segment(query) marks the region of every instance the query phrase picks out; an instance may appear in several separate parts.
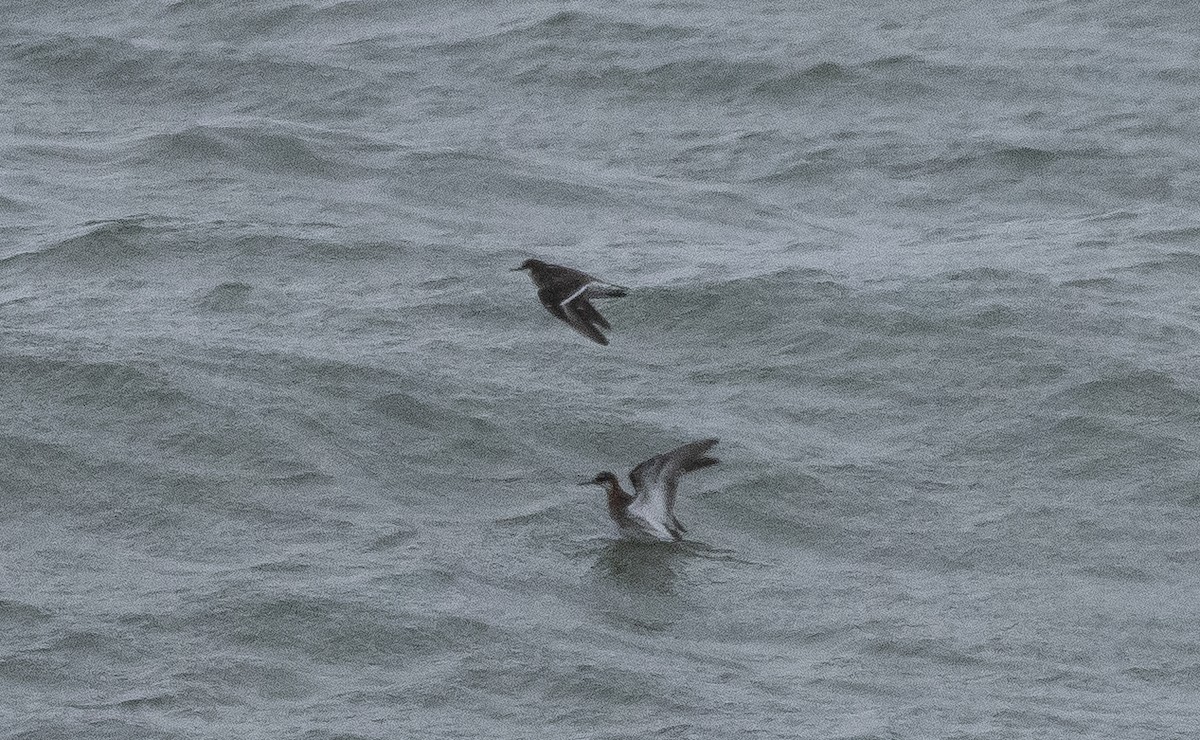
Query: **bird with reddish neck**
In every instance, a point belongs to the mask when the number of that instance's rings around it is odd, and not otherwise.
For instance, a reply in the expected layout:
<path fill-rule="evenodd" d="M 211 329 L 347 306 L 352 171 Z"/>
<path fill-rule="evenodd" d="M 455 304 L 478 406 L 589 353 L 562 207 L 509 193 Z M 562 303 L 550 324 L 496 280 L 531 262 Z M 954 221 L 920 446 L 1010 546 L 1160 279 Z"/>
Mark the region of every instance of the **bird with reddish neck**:
<path fill-rule="evenodd" d="M 608 515 L 617 523 L 623 534 L 633 539 L 670 542 L 679 541 L 687 530 L 676 518 L 674 511 L 678 480 L 684 474 L 719 463 L 717 459 L 705 454 L 718 443 L 718 439 L 705 439 L 689 443 L 641 462 L 628 474 L 635 493 L 626 492 L 615 474 L 605 471 L 588 480 L 581 481 L 580 485 L 600 485 L 606 490 Z"/>

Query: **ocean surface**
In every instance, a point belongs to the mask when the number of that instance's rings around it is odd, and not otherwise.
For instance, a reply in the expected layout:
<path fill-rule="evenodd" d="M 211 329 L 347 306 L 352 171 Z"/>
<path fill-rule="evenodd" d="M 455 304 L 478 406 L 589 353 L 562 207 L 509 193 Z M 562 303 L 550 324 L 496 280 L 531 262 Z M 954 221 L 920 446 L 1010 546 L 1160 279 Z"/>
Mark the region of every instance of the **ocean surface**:
<path fill-rule="evenodd" d="M 524 738 L 922 740 L 1200 737 L 1200 16 L 1193 2 L 881 0 L 877 2 L 533 2 L 46 0 L 0 5 L 0 739 L 9 740 Z M 683 543 L 648 545 L 620 540 L 599 490 L 576 482 L 711 435 L 722 463 L 682 479 L 677 513 L 690 532 Z M 544 311 L 519 263 L 530 256 L 570 265 L 630 288 L 629 297 L 599 304 L 613 326 L 611 347 L 592 344 Z"/>

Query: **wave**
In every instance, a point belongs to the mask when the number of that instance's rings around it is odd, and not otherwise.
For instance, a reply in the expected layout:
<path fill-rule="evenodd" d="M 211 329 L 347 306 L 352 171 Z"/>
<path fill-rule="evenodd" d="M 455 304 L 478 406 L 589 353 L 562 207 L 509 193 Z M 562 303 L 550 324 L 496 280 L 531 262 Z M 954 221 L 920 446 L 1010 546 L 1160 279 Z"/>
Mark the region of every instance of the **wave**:
<path fill-rule="evenodd" d="M 1058 394 L 1052 401 L 1069 409 L 1077 409 L 1096 414 L 1113 414 L 1131 417 L 1170 418 L 1200 420 L 1200 393 L 1189 390 L 1169 375 L 1163 372 L 1143 370 L 1120 373 L 1076 385 Z"/>
<path fill-rule="evenodd" d="M 102 222 L 95 222 L 83 225 L 86 231 L 80 235 L 61 240 L 37 252 L 25 252 L 0 261 L 0 270 L 13 270 L 26 269 L 34 265 L 49 267 L 67 267 L 77 272 L 79 276 L 123 267 L 132 262 L 142 260 L 152 251 L 149 246 L 150 236 L 155 229 L 142 218 L 128 218 Z"/>
<path fill-rule="evenodd" d="M 1139 682 L 1153 687 L 1157 690 L 1177 690 L 1186 691 L 1200 680 L 1200 663 L 1186 658 L 1165 660 L 1161 663 L 1145 665 L 1133 665 L 1122 670 L 1123 674 Z M 1139 656 L 1141 662 L 1146 662 L 1145 658 Z"/>
<path fill-rule="evenodd" d="M 102 276 L 115 279 L 110 285 L 109 300 L 123 288 L 139 286 L 135 270 L 158 259 L 172 256 L 198 259 L 221 248 L 220 242 L 208 240 L 202 237 L 203 229 L 189 229 L 171 221 L 147 216 L 133 216 L 125 218 L 89 222 L 80 226 L 81 233 L 54 241 L 38 250 L 24 252 L 0 260 L 0 274 L 8 273 L 14 275 L 25 273 L 54 276 L 56 282 L 51 290 L 42 293 L 49 294 L 68 285 Z"/>
<path fill-rule="evenodd" d="M 255 101 L 235 106 L 239 116 L 253 113 L 291 119 L 330 117 L 335 120 L 360 117 L 379 99 L 379 81 L 348 67 L 258 50 L 232 50 L 192 44 L 167 49 L 145 42 L 94 36 L 60 34 L 44 38 L 24 39 L 0 51 L 23 84 L 47 92 L 59 91 L 72 99 L 102 101 L 105 107 L 137 105 L 142 116 L 154 121 L 159 111 L 172 121 L 211 117 L 214 111 L 233 111 L 232 100 Z M 226 31 L 231 27 L 226 17 L 221 24 Z"/>
<path fill-rule="evenodd" d="M 432 151 L 413 151 L 397 161 L 387 176 L 389 192 L 407 201 L 436 203 L 440 207 L 456 204 L 469 204 L 474 208 L 502 208 L 540 206 L 573 209 L 581 207 L 612 207 L 624 201 L 623 194 L 611 188 L 589 182 L 584 173 L 575 174 L 526 164 L 509 157 L 469 151 L 451 149 Z"/>
<path fill-rule="evenodd" d="M 1116 153 L 1097 146 L 1052 148 L 1018 145 L 992 140 L 965 142 L 960 146 L 961 152 L 943 152 L 931 157 L 891 165 L 889 169 L 898 175 L 908 176 L 930 174 L 951 175 L 957 172 L 974 172 L 1020 176 L 1025 175 L 1041 174 L 1051 167 L 1076 164 L 1085 164 L 1114 157 Z"/>
<path fill-rule="evenodd" d="M 19 629 L 26 630 L 32 626 L 48 623 L 52 621 L 52 614 L 38 607 L 18 601 L 6 600 L 0 600 L 0 623 L 6 626 L 9 631 Z"/>
<path fill-rule="evenodd" d="M 488 460 L 503 462 L 512 452 L 510 436 L 496 423 L 488 418 L 489 412 L 478 404 L 457 400 L 454 394 L 427 394 L 422 399 L 411 393 L 391 392 L 377 398 L 368 405 L 378 422 L 377 430 L 386 435 L 386 445 L 401 449 L 400 455 L 407 459 L 469 459 L 473 464 Z"/>
<path fill-rule="evenodd" d="M 340 178 L 357 169 L 347 162 L 338 160 L 335 154 L 318 143 L 295 134 L 249 127 L 193 126 L 177 133 L 152 135 L 130 147 L 129 163 L 141 165 L 153 164 L 164 159 L 173 163 L 186 162 L 231 165 L 251 173 L 261 172 L 332 179 Z"/>
<path fill-rule="evenodd" d="M 290 263 L 293 276 L 315 276 L 330 280 L 344 275 L 357 276 L 363 263 L 388 264 L 410 255 L 410 246 L 404 242 L 342 241 L 311 236 L 332 226 L 324 223 L 240 223 L 229 221 L 210 223 L 184 222 L 147 215 L 84 223 L 75 230 L 81 233 L 54 240 L 37 250 L 21 252 L 0 260 L 0 276 L 36 275 L 53 276 L 55 283 L 38 295 L 51 295 L 74 289 L 70 287 L 97 277 L 109 278 L 102 300 L 110 302 L 125 299 L 127 291 L 166 281 L 194 295 L 195 304 L 205 311 L 224 311 L 254 308 L 267 313 L 279 313 L 283 304 L 271 305 L 268 298 L 281 295 L 277 285 L 264 286 L 261 281 L 233 277 L 273 273 L 283 259 Z M 152 268 L 171 262 L 191 264 L 187 273 L 161 273 Z"/>
<path fill-rule="evenodd" d="M 817 304 L 844 296 L 850 292 L 849 287 L 824 270 L 805 268 L 784 268 L 775 271 L 751 276 L 696 283 L 681 291 L 666 287 L 642 291 L 643 299 L 626 310 L 634 324 L 653 323 L 659 330 L 674 331 L 728 341 L 744 338 L 756 342 L 781 330 L 787 330 L 791 322 L 784 319 L 794 315 L 797 305 Z"/>
<path fill-rule="evenodd" d="M 1106 486 L 1118 485 L 1129 493 L 1142 489 L 1149 493 L 1159 492 L 1168 495 L 1176 478 L 1188 473 L 1178 462 L 1186 457 L 1187 443 L 1167 430 L 1160 432 L 1139 429 L 1098 413 L 1089 414 L 1029 411 L 1033 418 L 1000 426 L 996 429 L 976 434 L 955 445 L 956 453 L 987 459 L 1004 466 L 1007 471 L 1038 476 L 1049 474 L 1055 479 L 1086 480 Z"/>
<path fill-rule="evenodd" d="M 1161 281 L 1184 281 L 1190 285 L 1200 273 L 1200 252 L 1173 251 L 1137 263 L 1121 271 L 1144 277 L 1151 277 Z M 1146 240 L 1169 243 L 1175 240 L 1174 236 L 1156 236 Z"/>
<path fill-rule="evenodd" d="M 922 141 L 908 141 L 880 154 L 884 161 L 880 168 L 898 179 L 918 184 L 925 188 L 923 196 L 912 201 L 912 205 L 919 208 L 934 203 L 946 204 L 983 197 L 993 203 L 1018 204 L 1030 214 L 1065 208 L 1094 209 L 1099 205 L 1113 207 L 1125 206 L 1131 199 L 1161 199 L 1168 195 L 1158 175 L 1130 176 L 1128 159 L 1115 141 L 1103 139 L 1081 141 L 1077 138 L 1052 136 L 1035 142 L 1019 143 L 989 138 L 948 142 L 934 149 Z"/>
<path fill-rule="evenodd" d="M 759 537 L 772 541 L 803 541 L 812 545 L 823 545 L 832 533 L 827 524 L 838 516 L 852 513 L 854 502 L 851 497 L 840 496 L 819 477 L 780 465 L 775 470 L 752 475 L 710 496 L 701 496 L 707 513 L 725 526 L 744 529 Z"/>
<path fill-rule="evenodd" d="M 266 36 L 301 32 L 311 26 L 318 14 L 316 7 L 299 3 L 272 6 L 268 4 L 231 7 L 225 3 L 206 0 L 178 0 L 166 6 L 162 14 L 165 21 L 186 24 L 189 28 L 210 34 L 222 33 L 225 39 L 246 40 Z"/>
<path fill-rule="evenodd" d="M 60 34 L 37 40 L 24 40 L 4 48 L 4 56 L 16 63 L 15 67 L 23 78 L 43 78 L 53 87 L 82 83 L 87 86 L 106 91 L 117 89 L 144 89 L 158 85 L 160 71 L 170 65 L 168 53 L 121 40 L 100 36 L 75 36 Z"/>
<path fill-rule="evenodd" d="M 904 103 L 923 96 L 956 88 L 966 92 L 975 91 L 983 77 L 994 83 L 1012 80 L 1004 71 L 940 64 L 910 54 L 857 60 L 822 58 L 812 53 L 799 64 L 745 51 L 743 43 L 688 25 L 632 21 L 603 14 L 571 10 L 560 12 L 502 31 L 448 41 L 436 41 L 424 47 L 424 52 L 448 55 L 470 63 L 488 64 L 480 70 L 489 76 L 503 76 L 523 86 L 546 86 L 565 89 L 576 95 L 586 91 L 626 92 L 677 97 L 729 96 L 735 95 L 783 104 L 811 104 L 813 95 L 833 92 L 839 104 L 858 97 Z M 617 51 L 623 62 L 611 62 Z"/>
<path fill-rule="evenodd" d="M 210 290 L 200 299 L 199 304 L 204 310 L 216 312 L 231 312 L 243 310 L 248 306 L 253 287 L 245 282 L 235 281 L 221 283 Z"/>
<path fill-rule="evenodd" d="M 90 525 L 166 533 L 185 518 L 204 517 L 208 509 L 245 508 L 245 514 L 276 521 L 292 513 L 269 508 L 254 512 L 239 500 L 238 482 L 280 486 L 294 490 L 321 489 L 331 482 L 324 466 L 335 464 L 324 457 L 309 461 L 313 441 L 321 437 L 291 420 L 284 425 L 269 414 L 244 407 L 241 395 L 212 392 L 209 382 L 191 382 L 196 370 L 182 371 L 173 366 L 179 357 L 155 363 L 135 360 L 47 358 L 10 354 L 0 356 L 13 423 L 26 431 L 9 433 L 4 453 L 6 478 L 21 481 L 22 501 L 30 508 L 72 512 L 88 519 Z M 171 506 L 177 491 L 201 492 L 194 507 Z M 106 481 L 103 491 L 93 490 L 92 479 Z"/>
<path fill-rule="evenodd" d="M 673 97 L 724 96 L 749 93 L 769 80 L 786 77 L 789 73 L 772 62 L 750 59 L 740 60 L 714 55 L 636 66 L 625 64 L 598 64 L 586 61 L 537 60 L 525 68 L 514 73 L 513 82 L 522 86 L 549 86 L 569 89 L 575 94 L 591 91 Z"/>
<path fill-rule="evenodd" d="M 619 41 L 641 43 L 686 41 L 702 34 L 699 29 L 689 26 L 643 23 L 617 19 L 607 16 L 575 10 L 569 10 L 556 13 L 548 17 L 524 26 L 520 30 L 504 34 L 508 36 L 524 36 L 536 39 L 559 39 L 572 42 L 601 40 L 607 42 Z"/>
<path fill-rule="evenodd" d="M 25 398 L 45 397 L 57 399 L 66 408 L 118 408 L 135 412 L 144 411 L 156 415 L 187 402 L 187 395 L 172 387 L 163 377 L 121 362 L 62 360 L 10 354 L 0 356 L 0 371 L 12 386 L 19 386 Z"/>
<path fill-rule="evenodd" d="M 31 208 L 30 204 L 25 201 L 5 196 L 0 196 L 0 212 L 13 213 L 17 213 L 27 211 Z"/>
<path fill-rule="evenodd" d="M 569 49 L 593 50 L 597 47 L 666 44 L 685 42 L 700 35 L 701 31 L 693 27 L 668 24 L 645 23 L 577 10 L 568 10 L 559 12 L 497 32 L 493 31 L 448 41 L 440 41 L 427 45 L 428 49 L 456 53 L 471 53 L 522 50 L 561 51 Z"/>
<path fill-rule="evenodd" d="M 552 42 L 549 48 L 537 48 L 531 39 L 523 53 L 509 50 L 510 63 L 499 69 L 519 85 L 564 88 L 575 94 L 588 91 L 636 93 L 661 97 L 714 98 L 726 102 L 730 96 L 783 108 L 821 104 L 843 109 L 857 104 L 911 106 L 922 99 L 941 100 L 949 96 L 974 97 L 980 85 L 1009 79 L 1004 73 L 958 65 L 942 65 L 913 56 L 858 60 L 810 58 L 799 64 L 770 56 L 726 52 L 724 48 L 740 48 L 735 44 L 724 45 L 695 43 L 661 47 L 636 45 L 629 61 L 611 62 L 611 47 L 581 53 L 574 47 L 560 47 Z"/>
<path fill-rule="evenodd" d="M 258 598 L 253 592 L 234 596 L 216 596 L 211 604 L 184 610 L 177 616 L 151 618 L 153 623 L 163 629 L 198 632 L 215 641 L 241 646 L 251 650 L 289 650 L 325 664 L 343 663 L 383 665 L 406 664 L 413 660 L 445 654 L 449 645 L 454 653 L 483 648 L 502 634 L 497 628 L 479 619 L 453 614 L 430 612 L 359 602 L 344 595 L 337 597 L 297 594 Z"/>
<path fill-rule="evenodd" d="M 753 92 L 771 98 L 784 100 L 793 98 L 799 95 L 813 92 L 825 87 L 856 84 L 863 81 L 863 76 L 850 66 L 824 60 L 800 71 L 792 72 L 781 71 L 760 82 L 755 83 L 752 87 Z"/>
<path fill-rule="evenodd" d="M 390 26 L 413 21 L 414 17 L 433 16 L 428 5 L 418 0 L 338 0 L 334 2 L 300 2 L 240 4 L 232 6 L 221 0 L 176 0 L 163 9 L 160 19 L 167 24 L 174 24 L 181 33 L 201 34 L 219 41 L 249 41 L 262 38 L 279 37 L 289 40 L 311 36 L 322 39 L 336 38 L 340 34 L 356 33 L 361 29 L 376 29 L 381 25 Z M 473 3 L 467 0 L 442 4 L 439 8 L 462 4 L 464 14 L 469 12 Z"/>
<path fill-rule="evenodd" d="M 1176 244 L 1174 243 L 1194 244 L 1200 241 L 1200 227 L 1191 226 L 1179 228 L 1153 230 L 1137 234 L 1136 238 L 1141 241 L 1155 243 Z M 1193 259 L 1197 256 L 1193 253 L 1176 253 L 1169 256 L 1178 258 L 1182 261 Z"/>

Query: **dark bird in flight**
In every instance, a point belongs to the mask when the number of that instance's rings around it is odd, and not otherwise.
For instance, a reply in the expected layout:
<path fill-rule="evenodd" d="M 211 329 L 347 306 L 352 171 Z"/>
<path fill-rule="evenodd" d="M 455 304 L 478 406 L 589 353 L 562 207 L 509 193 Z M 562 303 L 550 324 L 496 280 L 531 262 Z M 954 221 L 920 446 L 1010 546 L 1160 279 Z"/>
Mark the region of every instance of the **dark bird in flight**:
<path fill-rule="evenodd" d="M 535 259 L 526 259 L 515 271 L 527 270 L 538 291 L 538 298 L 549 312 L 586 337 L 602 345 L 608 345 L 608 340 L 598 327 L 611 331 L 611 325 L 588 300 L 595 298 L 611 298 L 627 296 L 627 289 L 600 280 L 581 271 Z"/>

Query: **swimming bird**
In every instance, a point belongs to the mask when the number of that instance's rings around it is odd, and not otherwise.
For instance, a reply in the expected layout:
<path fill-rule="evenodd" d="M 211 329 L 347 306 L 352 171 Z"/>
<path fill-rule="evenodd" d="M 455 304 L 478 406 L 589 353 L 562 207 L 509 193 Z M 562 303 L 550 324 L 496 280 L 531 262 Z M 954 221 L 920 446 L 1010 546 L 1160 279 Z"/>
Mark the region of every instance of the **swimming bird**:
<path fill-rule="evenodd" d="M 719 463 L 717 459 L 705 455 L 719 440 L 712 438 L 689 443 L 641 462 L 628 474 L 636 494 L 631 495 L 622 488 L 617 477 L 612 472 L 601 472 L 592 479 L 581 481 L 580 485 L 600 485 L 606 489 L 609 516 L 620 526 L 622 531 L 636 539 L 650 539 L 662 541 L 679 541 L 686 529 L 675 516 L 674 507 L 678 480 L 681 475 Z"/>
<path fill-rule="evenodd" d="M 588 300 L 594 298 L 621 297 L 627 295 L 627 289 L 600 280 L 579 270 L 534 259 L 526 259 L 515 271 L 527 270 L 538 291 L 538 298 L 549 312 L 586 337 L 602 345 L 608 345 L 608 340 L 598 327 L 611 331 L 611 325 Z"/>

